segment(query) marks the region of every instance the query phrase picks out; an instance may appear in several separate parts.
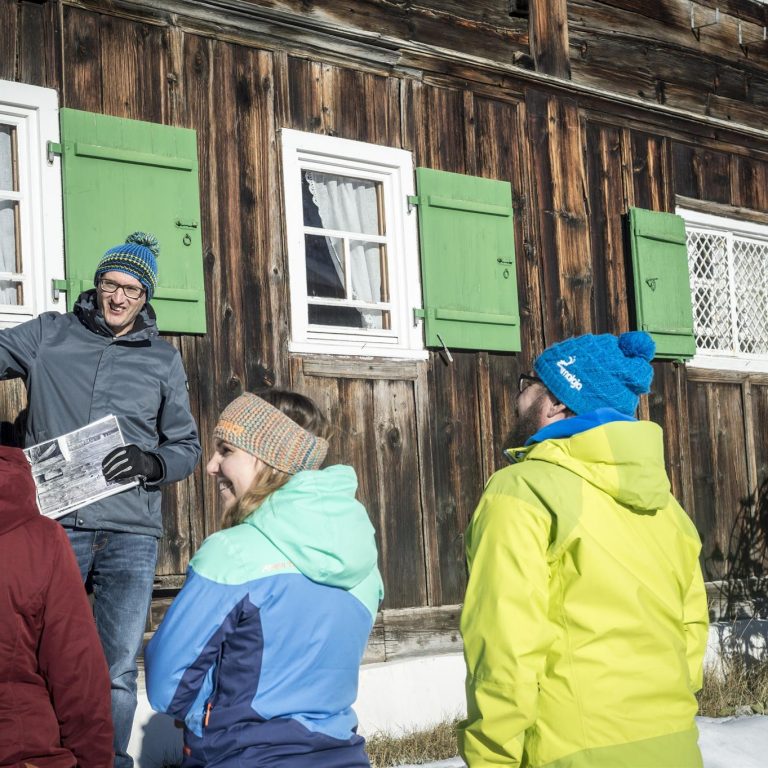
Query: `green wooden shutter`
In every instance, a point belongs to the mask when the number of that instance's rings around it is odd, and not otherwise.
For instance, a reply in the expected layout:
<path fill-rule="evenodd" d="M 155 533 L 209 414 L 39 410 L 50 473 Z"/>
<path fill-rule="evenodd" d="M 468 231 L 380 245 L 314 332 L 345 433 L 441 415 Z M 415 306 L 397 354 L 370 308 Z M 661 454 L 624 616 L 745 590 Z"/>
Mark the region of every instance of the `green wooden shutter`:
<path fill-rule="evenodd" d="M 507 182 L 438 171 L 424 168 L 416 168 L 417 196 L 424 307 L 426 346 L 499 351 L 520 351 L 520 338 L 511 185 Z"/>
<path fill-rule="evenodd" d="M 680 216 L 636 208 L 629 208 L 629 227 L 633 269 L 637 327 L 650 333 L 656 343 L 656 358 L 692 358 L 696 351 L 688 262 L 685 222 Z"/>
<path fill-rule="evenodd" d="M 128 234 L 137 230 L 155 233 L 160 244 L 158 288 L 151 303 L 157 314 L 159 329 L 165 332 L 204 333 L 206 329 L 196 138 L 195 131 L 62 108 L 60 112 L 66 261 L 66 279 L 61 287 L 68 291 L 67 301 L 70 309 L 81 291 L 93 287 L 93 276 L 98 261 L 107 249 L 123 242 Z"/>

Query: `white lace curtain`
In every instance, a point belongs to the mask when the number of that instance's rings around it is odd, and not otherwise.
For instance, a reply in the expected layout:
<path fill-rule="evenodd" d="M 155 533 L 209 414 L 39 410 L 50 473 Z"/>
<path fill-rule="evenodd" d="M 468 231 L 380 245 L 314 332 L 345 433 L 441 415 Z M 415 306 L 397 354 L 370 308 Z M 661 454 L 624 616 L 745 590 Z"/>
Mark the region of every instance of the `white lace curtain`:
<path fill-rule="evenodd" d="M 361 234 L 360 240 L 351 240 L 349 244 L 352 299 L 370 302 L 381 302 L 381 257 L 380 244 L 363 241 L 366 235 L 379 234 L 379 213 L 376 186 L 376 182 L 314 171 L 306 171 L 306 178 L 313 201 L 317 207 L 323 228 Z M 341 239 L 327 236 L 326 241 L 340 281 L 344 285 L 344 258 Z M 361 311 L 366 328 L 382 328 L 381 312 Z"/>
<path fill-rule="evenodd" d="M 14 208 L 13 202 L 0 200 L 0 272 L 16 272 L 16 246 Z M 10 126 L 0 125 L 0 191 L 11 191 L 13 187 L 13 178 L 12 135 Z M 0 279 L 0 304 L 17 304 L 17 298 L 15 286 L 9 281 Z"/>

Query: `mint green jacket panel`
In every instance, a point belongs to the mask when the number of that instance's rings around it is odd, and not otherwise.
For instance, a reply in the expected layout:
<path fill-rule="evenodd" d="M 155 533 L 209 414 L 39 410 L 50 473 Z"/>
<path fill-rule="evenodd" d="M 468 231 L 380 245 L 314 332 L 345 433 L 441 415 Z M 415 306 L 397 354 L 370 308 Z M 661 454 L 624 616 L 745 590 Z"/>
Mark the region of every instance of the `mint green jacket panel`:
<path fill-rule="evenodd" d="M 566 439 L 545 441 L 521 453 L 522 462 L 496 473 L 489 483 L 466 534 L 470 576 L 462 619 L 467 665 L 468 718 L 460 729 L 460 747 L 469 765 L 557 765 L 565 757 L 608 749 L 631 753 L 639 761 L 648 749 L 667 749 L 671 734 L 691 732 L 696 705 L 693 693 L 699 686 L 707 623 L 706 603 L 698 560 L 700 542 L 691 521 L 671 496 L 664 468 L 660 428 L 647 422 L 608 424 Z M 679 756 L 681 766 L 698 766 L 699 752 Z"/>

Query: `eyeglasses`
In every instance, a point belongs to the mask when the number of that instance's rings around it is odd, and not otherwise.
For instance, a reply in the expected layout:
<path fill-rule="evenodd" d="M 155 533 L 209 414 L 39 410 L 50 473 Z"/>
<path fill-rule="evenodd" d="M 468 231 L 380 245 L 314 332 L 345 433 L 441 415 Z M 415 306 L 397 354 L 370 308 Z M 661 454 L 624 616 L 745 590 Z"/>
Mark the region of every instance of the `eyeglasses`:
<path fill-rule="evenodd" d="M 104 279 L 99 280 L 99 286 L 104 293 L 110 294 L 115 293 L 118 289 L 122 289 L 124 296 L 131 300 L 136 300 L 142 297 L 145 292 L 144 287 L 116 283 L 110 280 Z"/>
<path fill-rule="evenodd" d="M 518 382 L 518 390 L 521 395 L 528 387 L 529 387 L 536 383 L 543 383 L 541 379 L 534 375 L 523 373 L 519 375 Z"/>

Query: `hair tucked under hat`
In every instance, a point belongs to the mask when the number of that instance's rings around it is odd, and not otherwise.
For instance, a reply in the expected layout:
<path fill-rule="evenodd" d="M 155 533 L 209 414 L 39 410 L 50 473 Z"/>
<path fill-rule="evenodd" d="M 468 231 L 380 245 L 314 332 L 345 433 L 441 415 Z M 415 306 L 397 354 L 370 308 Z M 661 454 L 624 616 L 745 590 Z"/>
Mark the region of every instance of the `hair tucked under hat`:
<path fill-rule="evenodd" d="M 106 251 L 96 269 L 94 280 L 95 285 L 103 274 L 110 271 L 118 271 L 129 275 L 140 281 L 147 293 L 147 301 L 151 300 L 157 287 L 157 278 L 158 274 L 157 259 L 159 252 L 159 244 L 157 238 L 150 233 L 134 232 L 126 238 L 125 242 Z"/>
<path fill-rule="evenodd" d="M 306 470 L 320 469 L 329 447 L 326 440 L 307 431 L 279 409 L 252 393 L 244 393 L 224 409 L 214 430 L 214 438 L 227 442 L 257 457 L 272 467 L 291 475 Z"/>
<path fill-rule="evenodd" d="M 576 414 L 582 414 L 604 407 L 613 408 L 632 417 L 637 409 L 640 394 L 649 392 L 653 374 L 650 362 L 655 354 L 655 344 L 649 334 L 637 330 L 616 336 L 611 334 L 592 335 L 588 334 L 568 339 L 546 349 L 534 362 L 534 368 L 539 377 L 554 396 Z"/>

